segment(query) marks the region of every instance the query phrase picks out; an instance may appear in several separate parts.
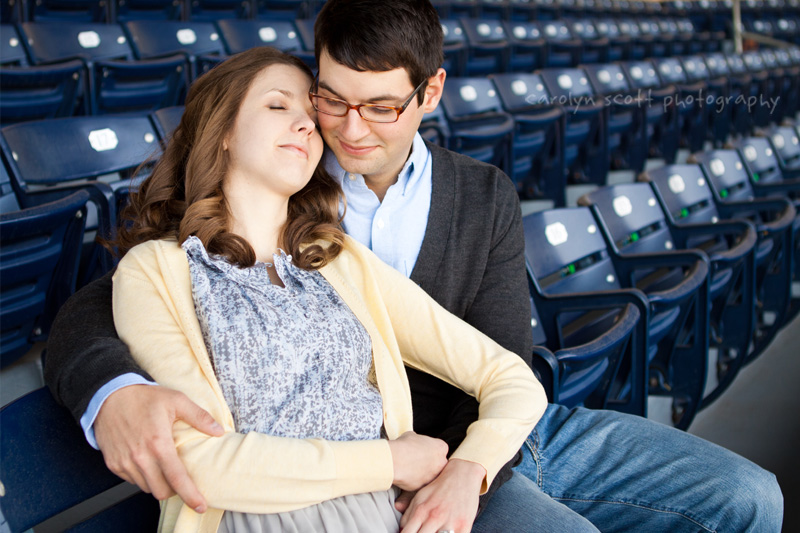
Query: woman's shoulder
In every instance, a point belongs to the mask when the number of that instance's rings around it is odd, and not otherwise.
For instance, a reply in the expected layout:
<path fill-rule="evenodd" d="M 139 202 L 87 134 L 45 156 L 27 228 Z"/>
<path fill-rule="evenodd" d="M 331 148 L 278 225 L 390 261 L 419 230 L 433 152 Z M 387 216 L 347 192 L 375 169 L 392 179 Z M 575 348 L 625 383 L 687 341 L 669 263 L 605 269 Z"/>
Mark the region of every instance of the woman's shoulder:
<path fill-rule="evenodd" d="M 130 249 L 121 259 L 117 268 L 119 270 L 141 270 L 156 267 L 165 262 L 186 261 L 186 254 L 175 239 L 158 239 L 156 240 L 150 240 L 139 244 Z"/>

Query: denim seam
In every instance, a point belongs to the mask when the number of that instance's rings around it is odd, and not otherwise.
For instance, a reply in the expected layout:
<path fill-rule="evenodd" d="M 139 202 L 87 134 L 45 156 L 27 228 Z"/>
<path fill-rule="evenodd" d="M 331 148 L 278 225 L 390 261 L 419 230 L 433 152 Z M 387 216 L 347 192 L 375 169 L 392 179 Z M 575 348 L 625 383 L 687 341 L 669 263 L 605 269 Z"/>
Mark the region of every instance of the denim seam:
<path fill-rule="evenodd" d="M 541 462 L 542 457 L 539 451 L 539 437 L 538 432 L 534 429 L 531 433 L 533 436 L 533 443 L 531 440 L 530 435 L 525 441 L 525 445 L 530 451 L 536 465 L 537 471 L 537 480 L 536 482 L 541 490 L 543 487 L 543 478 Z"/>
<path fill-rule="evenodd" d="M 704 530 L 710 533 L 717 533 L 717 529 L 712 529 L 705 526 L 696 520 L 681 512 L 664 509 L 660 509 L 640 504 L 630 502 L 583 498 L 575 498 L 551 496 L 554 500 L 563 501 L 569 501 L 591 503 L 599 503 L 616 504 L 630 506 L 661 513 L 674 514 L 686 519 L 700 527 Z"/>

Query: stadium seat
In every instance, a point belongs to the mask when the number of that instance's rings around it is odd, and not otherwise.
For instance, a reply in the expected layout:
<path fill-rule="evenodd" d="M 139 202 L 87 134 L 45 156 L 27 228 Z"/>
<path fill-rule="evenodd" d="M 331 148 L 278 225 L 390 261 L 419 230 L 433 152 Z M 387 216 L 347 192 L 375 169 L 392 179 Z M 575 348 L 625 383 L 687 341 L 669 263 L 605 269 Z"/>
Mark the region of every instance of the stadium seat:
<path fill-rule="evenodd" d="M 0 367 L 4 367 L 22 357 L 36 342 L 45 340 L 58 309 L 75 290 L 80 249 L 83 238 L 89 194 L 85 191 L 77 191 L 58 200 L 50 201 L 41 195 L 26 195 L 21 203 L 18 199 L 4 163 L 0 167 L 0 187 L 2 191 L 0 217 L 0 324 L 2 328 L 2 342 L 0 346 Z"/>
<path fill-rule="evenodd" d="M 557 207 L 564 207 L 566 202 L 565 195 L 566 184 L 563 149 L 564 137 L 564 112 L 562 108 L 553 104 L 540 76 L 536 74 L 509 73 L 491 76 L 505 111 L 514 118 L 513 159 L 512 169 L 509 175 L 514 182 L 521 199 L 535 199 L 546 198 L 552 200 Z"/>
<path fill-rule="evenodd" d="M 183 55 L 177 54 L 163 58 L 136 60 L 127 38 L 120 25 L 76 22 L 44 23 L 23 23 L 22 29 L 30 44 L 31 57 L 35 64 L 44 64 L 73 59 L 79 59 L 84 62 L 87 82 L 85 91 L 88 96 L 88 114 L 96 115 L 127 112 L 146 113 L 152 110 L 178 104 L 185 83 Z"/>
<path fill-rule="evenodd" d="M 758 97 L 757 103 L 751 107 L 750 111 L 753 116 L 753 124 L 757 127 L 767 127 L 771 122 L 775 122 L 770 106 L 764 104 L 780 96 L 780 88 L 779 75 L 776 73 L 770 73 L 764 63 L 763 58 L 758 51 L 753 50 L 743 53 L 740 57 L 752 77 L 753 83 L 757 88 L 757 92 L 753 95 Z M 729 64 L 731 64 L 730 57 L 729 58 Z"/>
<path fill-rule="evenodd" d="M 67 409 L 57 404 L 47 388 L 40 388 L 4 406 L 0 412 L 0 473 L 5 491 L 0 501 L 0 508 L 8 531 L 15 532 L 28 531 L 40 523 L 125 482 L 106 468 L 102 454 L 88 445 L 82 432 Z M 70 531 L 89 533 L 102 533 L 112 531 L 123 533 L 137 533 L 157 530 L 159 515 L 158 501 L 148 494 L 139 492 L 118 503 L 108 504 L 101 511 L 77 524 Z M 65 518 L 61 525 L 69 524 L 69 518 Z"/>
<path fill-rule="evenodd" d="M 103 0 L 38 0 L 30 3 L 31 20 L 40 21 L 101 22 L 107 22 L 113 20 L 110 3 Z"/>
<path fill-rule="evenodd" d="M 444 61 L 442 66 L 451 77 L 464 77 L 466 70 L 467 50 L 468 44 L 464 30 L 458 20 L 454 19 L 443 19 L 440 20 L 444 36 L 443 43 Z"/>
<path fill-rule="evenodd" d="M 27 66 L 30 64 L 26 50 L 25 44 L 15 25 L 2 23 L 0 26 L 0 67 L 17 66 Z"/>
<path fill-rule="evenodd" d="M 711 79 L 711 83 L 726 87 L 727 95 L 723 105 L 728 109 L 730 126 L 729 134 L 736 136 L 747 134 L 752 130 L 752 118 L 749 112 L 747 98 L 750 94 L 751 77 L 746 73 L 735 75 L 731 70 L 724 54 L 720 52 L 713 52 L 703 56 Z"/>
<path fill-rule="evenodd" d="M 294 21 L 240 20 L 230 19 L 216 21 L 229 54 L 236 54 L 258 46 L 271 46 L 301 58 L 310 67 L 316 66 L 312 42 L 311 49 L 306 46 L 299 33 Z"/>
<path fill-rule="evenodd" d="M 129 21 L 122 25 L 129 37 L 135 56 L 140 59 L 148 59 L 176 54 L 184 54 L 187 64 L 187 85 L 227 54 L 218 31 L 214 24 L 207 22 L 159 21 Z"/>
<path fill-rule="evenodd" d="M 731 221 L 700 224 L 681 223 L 682 208 L 677 208 L 675 200 L 668 203 L 648 183 L 633 183 L 605 187 L 589 194 L 580 201 L 585 204 L 594 205 L 602 217 L 609 235 L 621 254 L 660 253 L 676 250 L 701 249 L 709 258 L 710 277 L 709 284 L 709 345 L 718 351 L 716 361 L 709 360 L 708 369 L 716 368 L 714 381 L 707 384 L 700 408 L 709 405 L 731 384 L 746 358 L 754 329 L 753 316 L 755 284 L 754 251 L 757 237 L 753 225 L 744 221 Z M 681 279 L 682 273 L 665 269 L 661 272 L 642 272 L 636 280 L 644 281 L 644 276 L 668 280 L 674 275 Z M 673 186 L 681 176 L 670 176 Z"/>
<path fill-rule="evenodd" d="M 583 44 L 581 40 L 572 35 L 570 28 L 566 21 L 560 20 L 553 20 L 539 23 L 546 42 L 547 48 L 545 59 L 545 68 L 564 68 L 577 66 L 581 61 L 583 50 Z"/>
<path fill-rule="evenodd" d="M 728 139 L 731 128 L 731 106 L 726 103 L 730 97 L 730 85 L 726 78 L 712 77 L 704 58 L 700 55 L 693 55 L 680 58 L 681 63 L 688 83 L 702 83 L 705 87 L 704 92 L 700 94 L 701 105 L 707 108 L 705 114 L 707 121 L 705 129 L 707 133 L 706 140 L 711 142 L 716 147 L 722 147 Z"/>
<path fill-rule="evenodd" d="M 628 18 L 627 12 L 624 18 L 620 18 L 617 23 L 620 33 L 629 43 L 627 56 L 624 60 L 631 61 L 642 61 L 649 57 L 649 46 L 654 38 L 642 34 L 641 30 L 637 22 L 632 18 Z"/>
<path fill-rule="evenodd" d="M 534 367 L 548 393 L 548 401 L 571 407 L 579 405 L 591 408 L 612 409 L 641 416 L 647 415 L 647 354 L 649 305 L 644 294 L 635 289 L 621 290 L 614 283 L 591 287 L 585 272 L 576 266 L 585 264 L 584 257 L 595 259 L 589 270 L 611 269 L 603 238 L 584 240 L 580 235 L 595 224 L 588 210 L 572 208 L 543 211 L 524 216 L 525 253 L 532 308 L 532 334 L 537 350 L 542 347 L 550 349 L 544 356 L 534 352 Z"/>
<path fill-rule="evenodd" d="M 194 21 L 212 22 L 229 19 L 247 19 L 251 18 L 252 3 L 250 0 L 192 0 L 187 3 L 189 13 L 188 19 Z"/>
<path fill-rule="evenodd" d="M 582 52 L 579 60 L 581 64 L 590 64 L 605 63 L 609 61 L 609 52 L 610 42 L 608 38 L 599 34 L 592 19 L 584 18 L 575 20 L 570 23 L 571 34 L 582 41 Z"/>
<path fill-rule="evenodd" d="M 486 78 L 448 78 L 444 88 L 441 101 L 448 123 L 450 135 L 450 148 L 458 152 L 497 166 L 507 174 L 511 174 L 511 165 L 514 122 L 511 116 L 504 111 L 500 99 L 492 82 Z"/>
<path fill-rule="evenodd" d="M 609 18 L 600 18 L 595 21 L 594 25 L 598 35 L 608 39 L 609 43 L 607 58 L 607 62 L 612 62 L 630 59 L 631 42 L 630 37 L 623 35 L 616 20 Z"/>
<path fill-rule="evenodd" d="M 134 178 L 133 173 L 139 165 L 161 154 L 157 134 L 147 116 L 103 115 L 21 123 L 3 128 L 2 133 L 3 148 L 11 169 L 11 174 L 25 191 L 41 191 L 57 198 L 77 187 L 82 187 L 89 191 L 97 211 L 90 211 L 86 228 L 96 231 L 102 238 L 114 238 L 119 208 L 126 203 L 130 189 L 147 175 L 143 171 Z M 109 255 L 98 243 L 88 242 L 83 253 L 79 286 L 108 271 L 114 263 Z"/>
<path fill-rule="evenodd" d="M 686 270 L 686 275 L 671 285 L 649 292 L 647 312 L 640 315 L 647 320 L 648 350 L 645 366 L 649 366 L 649 393 L 669 395 L 673 397 L 673 423 L 680 428 L 688 427 L 698 407 L 705 381 L 707 340 L 706 319 L 707 263 L 702 254 L 691 252 L 672 252 L 668 254 L 637 254 L 636 259 L 619 254 L 603 233 L 602 222 L 588 207 L 557 209 L 529 215 L 540 222 L 536 228 L 525 227 L 526 235 L 539 235 L 538 246 L 531 261 L 541 261 L 544 266 L 536 276 L 546 294 L 578 293 L 636 288 L 634 274 L 638 269 L 668 267 Z M 573 335 L 587 336 L 614 323 L 614 314 L 606 311 L 582 316 L 571 315 L 561 319 L 571 321 L 568 331 Z M 618 391 L 623 392 L 637 385 L 626 378 L 615 386 Z M 678 346 L 679 340 L 691 341 L 691 347 Z"/>
<path fill-rule="evenodd" d="M 443 105 L 438 105 L 433 111 L 424 115 L 418 130 L 423 139 L 443 147 L 448 147 L 450 140 L 449 128 L 447 124 L 447 120 L 444 114 Z"/>
<path fill-rule="evenodd" d="M 256 14 L 257 19 L 262 19 L 275 21 L 279 20 L 288 21 L 293 21 L 300 18 L 314 18 L 319 9 L 318 4 L 322 4 L 325 0 L 256 0 L 257 7 Z"/>
<path fill-rule="evenodd" d="M 662 86 L 674 85 L 677 91 L 675 103 L 677 108 L 678 122 L 678 129 L 681 145 L 687 148 L 691 152 L 702 150 L 707 137 L 708 121 L 707 116 L 709 108 L 705 105 L 704 98 L 708 89 L 704 81 L 689 81 L 679 59 L 674 57 L 652 59 L 653 63 L 662 81 Z"/>
<path fill-rule="evenodd" d="M 632 170 L 637 174 L 644 169 L 649 148 L 648 143 L 646 115 L 646 100 L 636 91 L 632 90 L 620 65 L 616 64 L 583 65 L 598 102 L 602 99 L 605 109 L 610 166 L 611 170 L 627 169 Z"/>
<path fill-rule="evenodd" d="M 628 61 L 621 64 L 630 84 L 631 89 L 635 90 L 640 97 L 646 98 L 645 115 L 647 123 L 648 151 L 648 157 L 660 158 L 669 163 L 675 162 L 679 141 L 676 98 L 677 92 L 676 87 L 669 85 L 663 86 L 652 63 L 648 61 Z"/>
<path fill-rule="evenodd" d="M 521 72 L 528 73 L 543 67 L 546 50 L 545 41 L 542 36 L 538 23 L 523 21 L 504 21 L 503 24 L 510 43 L 510 53 L 506 72 Z"/>
<path fill-rule="evenodd" d="M 125 22 L 135 20 L 181 20 L 184 16 L 184 2 L 172 0 L 116 0 L 116 22 Z"/>
<path fill-rule="evenodd" d="M 152 123 L 158 134 L 163 146 L 168 142 L 173 132 L 180 123 L 184 110 L 184 106 L 175 106 L 164 108 L 154 111 L 150 116 Z"/>
<path fill-rule="evenodd" d="M 507 71 L 510 58 L 510 44 L 503 25 L 499 20 L 464 18 L 460 22 L 467 41 L 464 77 L 485 76 L 492 73 L 501 73 Z"/>
<path fill-rule="evenodd" d="M 788 124 L 771 127 L 765 131 L 767 137 L 774 151 L 774 154 L 783 179 L 786 180 L 800 178 L 800 136 L 798 136 L 797 130 Z M 766 157 L 766 149 L 763 152 Z M 770 168 L 770 165 L 765 168 Z"/>
<path fill-rule="evenodd" d="M 84 65 L 79 59 L 50 65 L 0 67 L 0 125 L 4 125 L 33 120 L 71 116 L 79 111 L 84 93 Z"/>
<path fill-rule="evenodd" d="M 605 184 L 609 166 L 609 159 L 605 110 L 602 100 L 597 102 L 586 74 L 577 68 L 545 69 L 538 71 L 553 101 L 564 108 L 566 123 L 564 138 L 564 161 L 569 184 L 593 184 L 601 186 Z"/>

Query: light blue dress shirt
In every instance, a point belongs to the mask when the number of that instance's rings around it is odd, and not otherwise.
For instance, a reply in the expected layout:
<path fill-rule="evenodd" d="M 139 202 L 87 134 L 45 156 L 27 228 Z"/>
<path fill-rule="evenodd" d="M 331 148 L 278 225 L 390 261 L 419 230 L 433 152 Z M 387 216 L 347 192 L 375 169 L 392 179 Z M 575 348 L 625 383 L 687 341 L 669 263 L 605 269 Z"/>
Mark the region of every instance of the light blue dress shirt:
<path fill-rule="evenodd" d="M 346 172 L 338 163 L 332 151 L 326 149 L 324 167 L 342 186 L 347 202 L 347 210 L 343 221 L 344 229 L 348 234 L 373 251 L 381 259 L 409 278 L 414 267 L 424 238 L 430 208 L 432 189 L 432 155 L 418 132 L 413 141 L 411 154 L 399 175 L 396 183 L 390 186 L 382 202 L 377 197 L 367 186 L 363 176 Z M 94 434 L 93 423 L 104 402 L 113 392 L 128 385 L 153 383 L 136 374 L 131 373 L 119 376 L 101 387 L 92 398 L 80 422 L 87 440 L 93 447 L 98 448 Z"/>

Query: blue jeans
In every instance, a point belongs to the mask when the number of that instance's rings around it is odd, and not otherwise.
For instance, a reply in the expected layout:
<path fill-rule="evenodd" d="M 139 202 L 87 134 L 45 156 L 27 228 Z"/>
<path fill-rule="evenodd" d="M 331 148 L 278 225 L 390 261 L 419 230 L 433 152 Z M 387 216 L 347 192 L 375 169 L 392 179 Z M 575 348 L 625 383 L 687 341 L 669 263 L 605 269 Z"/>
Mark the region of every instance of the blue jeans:
<path fill-rule="evenodd" d="M 644 418 L 608 411 L 599 411 L 550 405 L 523 447 L 523 460 L 511 480 L 497 491 L 472 528 L 475 533 L 506 532 L 633 532 L 741 532 L 778 533 L 782 529 L 783 497 L 774 476 L 741 456 L 692 435 Z"/>

